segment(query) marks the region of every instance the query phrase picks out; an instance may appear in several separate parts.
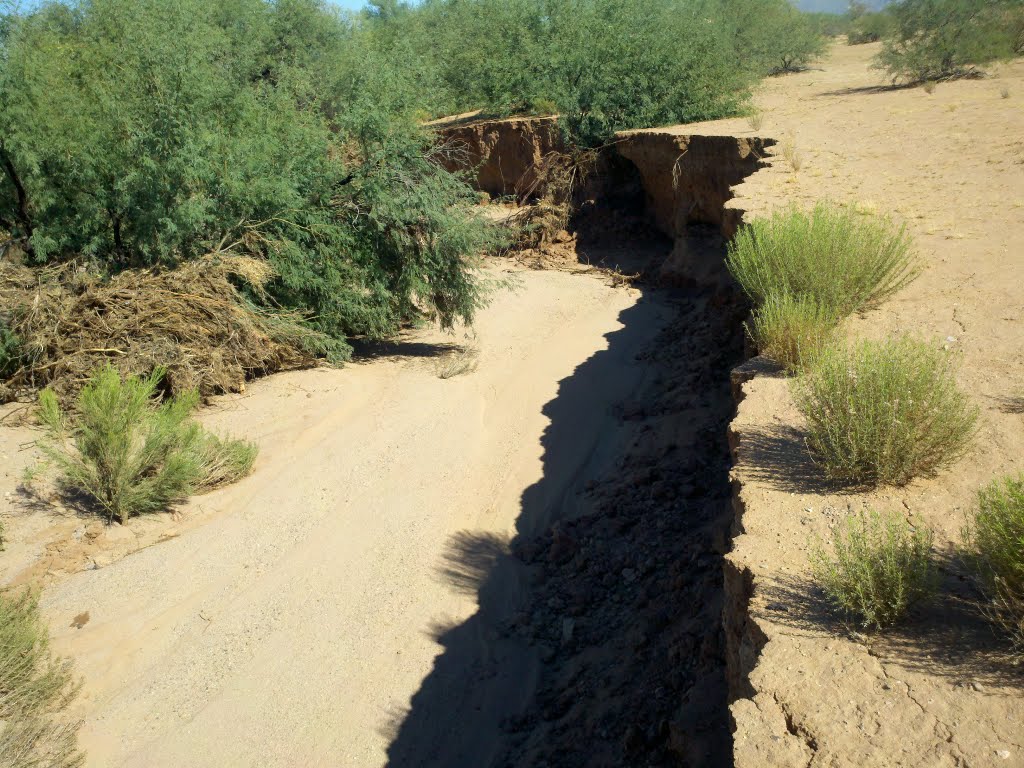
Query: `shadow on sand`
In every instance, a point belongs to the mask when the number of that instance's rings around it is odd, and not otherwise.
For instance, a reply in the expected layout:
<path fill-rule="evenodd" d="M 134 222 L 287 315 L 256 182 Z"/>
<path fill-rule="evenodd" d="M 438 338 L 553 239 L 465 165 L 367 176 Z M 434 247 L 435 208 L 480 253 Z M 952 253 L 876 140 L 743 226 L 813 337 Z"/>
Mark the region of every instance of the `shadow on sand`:
<path fill-rule="evenodd" d="M 459 768 L 498 766 L 649 766 L 726 764 L 731 758 L 721 635 L 721 560 L 729 517 L 728 451 L 724 427 L 732 412 L 728 370 L 742 357 L 741 324 L 744 313 L 729 290 L 692 288 L 672 294 L 650 291 L 618 317 L 623 328 L 606 335 L 608 344 L 560 382 L 557 396 L 542 408 L 550 422 L 543 435 L 543 478 L 525 490 L 513 540 L 467 531 L 452 538 L 437 574 L 459 593 L 477 595 L 479 611 L 462 624 L 432 626 L 430 634 L 443 650 L 406 711 L 389 712 L 381 731 L 390 742 L 387 765 Z"/>
<path fill-rule="evenodd" d="M 523 714 L 535 692 L 540 672 L 542 650 L 507 631 L 519 613 L 529 612 L 530 573 L 521 560 L 511 555 L 509 543 L 491 535 L 467 531 L 454 536 L 437 573 L 458 592 L 478 595 L 479 612 L 461 625 L 434 628 L 432 636 L 444 649 L 406 713 L 393 713 L 384 731 L 391 740 L 389 766 L 439 766 L 478 768 L 495 764 L 507 752 L 508 724 Z M 620 313 L 621 329 L 607 335 L 608 348 L 593 355 L 560 383 L 557 397 L 542 409 L 551 422 L 543 434 L 543 478 L 524 492 L 516 525 L 518 541 L 534 538 L 557 520 L 574 514 L 583 485 L 592 476 L 594 459 L 604 451 L 603 443 L 615 437 L 606 434 L 609 413 L 638 383 L 639 373 L 623 376 L 636 350 L 651 339 L 660 321 L 659 312 L 646 301 Z"/>

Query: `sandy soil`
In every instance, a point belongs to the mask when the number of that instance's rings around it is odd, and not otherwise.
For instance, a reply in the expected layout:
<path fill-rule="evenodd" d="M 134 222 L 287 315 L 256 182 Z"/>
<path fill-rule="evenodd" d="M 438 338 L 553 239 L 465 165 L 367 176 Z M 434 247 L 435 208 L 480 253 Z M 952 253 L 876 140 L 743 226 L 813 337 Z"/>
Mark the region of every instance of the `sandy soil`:
<path fill-rule="evenodd" d="M 722 520 L 729 517 L 722 385 L 737 339 L 731 300 L 710 292 L 675 297 L 610 284 L 607 276 L 516 269 L 520 288 L 497 296 L 471 338 L 422 331 L 349 368 L 277 375 L 203 413 L 209 425 L 258 440 L 262 453 L 253 477 L 177 510 L 120 527 L 58 511 L 17 493 L 21 469 L 33 461 L 32 430 L 5 422 L 0 430 L 0 514 L 10 540 L 0 560 L 0 583 L 41 582 L 57 649 L 74 657 L 86 683 L 77 706 L 91 766 L 487 765 L 502 758 L 521 765 L 670 765 L 682 754 L 694 764 L 722 765 L 724 706 L 720 614 Z M 977 487 L 995 474 L 1019 470 L 1024 442 L 1021 411 L 1024 220 L 1024 61 L 1003 68 L 997 79 L 939 85 L 935 92 L 880 89 L 881 75 L 867 67 L 873 46 L 840 47 L 817 70 L 770 80 L 759 97 L 765 118 L 757 134 L 781 140 L 772 166 L 749 178 L 732 204 L 752 214 L 831 196 L 895 215 L 911 227 L 928 268 L 921 279 L 881 310 L 849 324 L 851 335 L 917 331 L 964 354 L 963 381 L 985 411 L 978 451 L 941 478 L 868 496 L 839 496 L 818 485 L 800 450 L 799 424 L 784 379 L 762 375 L 749 382 L 733 428 L 740 518 L 731 563 L 755 584 L 741 655 L 751 674 L 733 708 L 737 765 L 1023 765 L 1021 675 L 998 658 L 999 644 L 967 607 L 970 587 L 953 559 L 946 568 L 947 601 L 887 638 L 865 637 L 822 616 L 805 579 L 807 542 L 848 511 L 869 503 L 920 515 L 939 527 L 944 547 L 955 542 Z M 681 134 L 754 135 L 746 119 L 666 129 Z M 781 155 L 788 143 L 800 158 L 798 171 Z"/>
<path fill-rule="evenodd" d="M 439 648 L 433 637 L 435 626 L 460 622 L 476 610 L 475 596 L 443 575 L 444 555 L 453 537 L 466 531 L 506 538 L 515 532 L 523 491 L 542 476 L 542 434 L 550 421 L 541 410 L 575 368 L 607 348 L 606 336 L 619 331 L 618 352 L 603 354 L 563 420 L 572 420 L 574 440 L 558 449 L 564 487 L 545 486 L 550 498 L 533 500 L 532 524 L 543 530 L 545 507 L 567 501 L 616 440 L 619 422 L 609 408 L 639 384 L 643 370 L 630 353 L 658 333 L 666 310 L 630 288 L 611 288 L 601 277 L 525 270 L 518 291 L 501 293 L 480 318 L 474 340 L 420 332 L 372 361 L 343 368 L 286 374 L 255 383 L 245 396 L 223 398 L 203 417 L 211 426 L 256 439 L 262 450 L 254 475 L 235 486 L 197 499 L 179 512 L 177 538 L 56 582 L 43 598 L 58 652 L 73 656 L 86 684 L 76 710 L 86 719 L 81 738 L 92 766 L 382 765 L 392 726 L 429 670 Z M 532 694 L 534 661 L 524 656 L 493 700 L 511 708 Z M 13 495 L 6 513 L 12 538 L 27 539 L 35 519 Z M 31 433 L 6 428 L 2 453 L 14 455 Z M 2 493 L 14 493 L 18 473 L 13 466 L 2 479 Z M 462 361 L 475 363 L 475 370 L 445 380 L 439 374 L 462 368 Z M 73 618 L 87 612 L 90 620 L 81 629 L 71 626 Z M 466 354 L 445 350 L 452 342 L 476 351 Z M 617 318 L 628 309 L 632 318 L 626 330 Z"/>
<path fill-rule="evenodd" d="M 1020 472 L 1024 443 L 1022 415 L 1024 271 L 1024 60 L 998 67 L 990 79 L 940 84 L 930 96 L 924 89 L 886 89 L 881 74 L 867 66 L 878 46 L 837 46 L 819 69 L 769 81 L 758 99 L 764 118 L 759 134 L 779 138 L 772 167 L 757 173 L 739 188 L 734 205 L 754 215 L 793 203 L 805 206 L 822 197 L 852 202 L 907 222 L 927 268 L 919 280 L 881 309 L 849 324 L 850 336 L 877 336 L 909 330 L 962 353 L 961 382 L 983 410 L 982 428 L 974 454 L 938 478 L 868 495 L 838 495 L 821 485 L 800 448 L 800 424 L 784 379 L 761 376 L 750 383 L 733 428 L 739 462 L 734 474 L 740 483 L 738 537 L 730 561 L 754 578 L 754 595 L 742 653 L 751 656 L 766 642 L 750 678 L 750 697 L 734 704 L 738 766 L 785 765 L 1024 765 L 1024 692 L 1019 671 L 999 656 L 1003 647 L 970 607 L 973 593 L 953 550 L 979 487 L 997 475 Z M 862 636 L 820 614 L 806 579 L 806 545 L 849 511 L 868 505 L 901 511 L 936 526 L 947 561 L 943 600 L 902 629 L 884 637 Z M 739 119 L 672 130 L 751 135 L 748 122 Z M 787 142 L 795 149 L 799 170 L 784 156 Z"/>

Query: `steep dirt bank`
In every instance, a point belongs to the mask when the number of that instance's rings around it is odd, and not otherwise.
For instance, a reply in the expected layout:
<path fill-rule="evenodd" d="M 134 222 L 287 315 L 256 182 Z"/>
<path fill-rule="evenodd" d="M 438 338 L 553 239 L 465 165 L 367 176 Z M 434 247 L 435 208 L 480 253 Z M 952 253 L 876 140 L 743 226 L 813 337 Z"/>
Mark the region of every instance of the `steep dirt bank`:
<path fill-rule="evenodd" d="M 572 443 L 579 425 L 560 415 L 594 379 L 588 363 L 560 385 L 559 396 L 544 409 L 553 419 L 546 433 L 545 478 L 525 492 L 516 535 L 507 550 L 504 541 L 468 534 L 453 542 L 446 571 L 455 584 L 478 591 L 480 611 L 466 623 L 437 629 L 445 650 L 406 713 L 396 719 L 390 762 L 394 765 L 549 765 L 553 766 L 722 765 L 731 759 L 722 617 L 722 568 L 732 516 L 726 425 L 733 412 L 728 372 L 743 358 L 742 323 L 747 308 L 724 274 L 723 204 L 731 195 L 728 187 L 758 166 L 750 142 L 694 141 L 700 162 L 680 163 L 680 142 L 623 137 L 619 161 L 606 161 L 580 194 L 570 244 L 577 261 L 613 266 L 641 276 L 643 291 L 668 298 L 674 315 L 650 346 L 632 350 L 646 371 L 644 384 L 615 406 L 623 436 L 618 445 L 606 445 L 570 490 L 550 483 L 561 475 L 561 447 Z M 535 696 L 518 712 L 508 709 L 500 722 L 484 694 L 506 679 L 506 666 L 524 646 L 539 652 Z M 642 227 L 645 220 L 674 237 L 660 246 Z M 513 573 L 525 573 L 528 587 L 510 596 L 507 583 Z M 680 251 L 691 256 L 672 271 L 665 267 Z M 711 166 L 720 169 L 712 178 L 697 177 Z M 668 294 L 655 286 L 676 286 Z"/>
<path fill-rule="evenodd" d="M 1016 94 L 1024 93 L 1024 61 L 1005 66 L 990 80 L 943 84 L 931 95 L 920 89 L 886 89 L 869 65 L 877 46 L 838 46 L 818 70 L 770 81 L 758 99 L 765 118 L 762 130 L 788 143 L 800 162 L 798 171 L 782 156 L 743 183 L 731 205 L 755 215 L 828 197 L 897 216 L 913 233 L 927 268 L 919 280 L 882 308 L 847 325 L 850 336 L 876 336 L 909 331 L 955 350 L 962 356 L 961 383 L 983 410 L 983 429 L 973 454 L 940 477 L 870 494 L 841 494 L 824 484 L 802 448 L 801 422 L 785 380 L 756 360 L 736 372 L 736 391 L 742 400 L 729 437 L 735 454 L 736 536 L 726 567 L 726 624 L 736 765 L 742 768 L 773 766 L 951 766 L 1024 765 L 1022 675 L 974 607 L 977 597 L 955 552 L 977 489 L 996 475 L 1021 472 L 1024 432 L 1019 408 L 1024 284 L 1020 255 L 1024 250 L 1024 175 L 1021 171 L 1024 116 Z M 869 506 L 897 511 L 937 527 L 944 577 L 941 600 L 892 632 L 877 637 L 840 622 L 826 610 L 808 577 L 807 548 L 813 536 L 824 536 L 847 513 Z M 750 134 L 744 120 L 675 128 L 672 133 Z"/>
<path fill-rule="evenodd" d="M 471 179 L 478 189 L 494 196 L 518 196 L 526 190 L 535 189 L 544 156 L 554 151 L 564 151 L 565 147 L 557 123 L 557 117 L 526 117 L 497 120 L 479 119 L 474 115 L 438 120 L 429 125 L 438 132 L 441 149 L 440 163 L 450 171 L 471 171 Z"/>

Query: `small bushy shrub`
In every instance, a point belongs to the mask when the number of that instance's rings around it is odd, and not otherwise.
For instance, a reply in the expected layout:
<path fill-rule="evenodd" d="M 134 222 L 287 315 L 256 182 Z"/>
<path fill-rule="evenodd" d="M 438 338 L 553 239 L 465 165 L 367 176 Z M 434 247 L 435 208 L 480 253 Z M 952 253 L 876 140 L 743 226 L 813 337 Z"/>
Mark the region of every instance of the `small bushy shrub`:
<path fill-rule="evenodd" d="M 931 596 L 937 587 L 937 569 L 931 553 L 933 531 L 926 527 L 911 527 L 899 514 L 868 511 L 863 514 L 850 515 L 835 531 L 830 552 L 819 542 L 811 553 L 812 574 L 831 602 L 843 611 L 857 618 L 865 627 L 884 628 L 900 620 L 912 605 Z"/>
<path fill-rule="evenodd" d="M 748 334 L 760 353 L 784 366 L 790 372 L 797 372 L 814 359 L 836 336 L 837 319 L 811 297 L 782 294 L 778 296 L 771 296 L 754 311 L 752 321 L 747 327 Z"/>
<path fill-rule="evenodd" d="M 820 202 L 809 214 L 794 208 L 767 218 L 755 219 L 739 231 L 730 246 L 727 263 L 729 270 L 755 304 L 762 304 L 768 296 L 784 294 L 813 299 L 825 310 L 840 318 L 876 305 L 909 283 L 918 273 L 910 237 L 905 229 L 884 218 L 864 215 L 854 210 Z"/>
<path fill-rule="evenodd" d="M 48 431 L 48 439 L 41 444 L 44 452 L 60 472 L 59 482 L 68 490 L 87 494 L 123 524 L 131 516 L 160 510 L 194 493 L 236 480 L 249 473 L 258 451 L 255 445 L 243 441 L 222 439 L 208 433 L 189 416 L 199 400 L 195 393 L 177 397 L 160 404 L 154 400 L 163 372 L 158 370 L 148 378 L 129 377 L 123 380 L 114 368 L 108 367 L 98 372 L 81 392 L 77 401 L 77 413 L 63 413 L 52 390 L 44 390 L 40 398 L 41 419 Z"/>
<path fill-rule="evenodd" d="M 886 70 L 894 81 L 915 82 L 930 80 L 943 80 L 976 75 L 980 66 L 1015 55 L 1016 41 L 1012 18 L 1021 12 L 1019 0 L 902 0 L 891 5 L 887 12 L 893 16 L 893 27 L 876 62 L 877 66 Z"/>
<path fill-rule="evenodd" d="M 847 34 L 847 41 L 849 45 L 856 45 L 877 42 L 889 36 L 895 28 L 895 21 L 891 14 L 886 11 L 866 12 L 851 21 Z"/>
<path fill-rule="evenodd" d="M 863 341 L 852 346 L 825 349 L 797 382 L 796 400 L 807 422 L 807 447 L 830 479 L 861 485 L 903 485 L 918 476 L 928 476 L 952 464 L 965 453 L 976 429 L 978 410 L 955 382 L 952 355 L 919 340 L 906 337 L 883 341 Z"/>
<path fill-rule="evenodd" d="M 26 591 L 20 595 L 0 594 L 0 766 L 7 768 L 75 768 L 84 762 L 84 756 L 77 750 L 76 739 L 77 726 L 62 714 L 78 690 L 69 662 L 56 659 L 50 653 L 48 631 L 38 612 L 36 599 Z"/>
<path fill-rule="evenodd" d="M 1006 631 L 1017 649 L 1024 649 L 1024 476 L 996 480 L 980 491 L 978 507 L 966 533 L 971 559 L 990 604 L 990 614 L 994 621 Z"/>

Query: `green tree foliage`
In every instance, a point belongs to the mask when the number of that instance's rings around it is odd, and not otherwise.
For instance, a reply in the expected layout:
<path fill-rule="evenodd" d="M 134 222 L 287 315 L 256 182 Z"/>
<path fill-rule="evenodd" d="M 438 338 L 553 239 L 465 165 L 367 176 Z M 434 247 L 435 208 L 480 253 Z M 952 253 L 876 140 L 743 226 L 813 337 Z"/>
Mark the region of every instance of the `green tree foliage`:
<path fill-rule="evenodd" d="M 894 28 L 876 64 L 889 72 L 894 81 L 917 82 L 973 76 L 979 72 L 977 68 L 996 60 L 1013 56 L 1019 43 L 1013 21 L 1019 20 L 1024 8 L 1023 0 L 902 0 L 889 8 L 894 20 Z"/>
<path fill-rule="evenodd" d="M 563 117 L 563 123 L 574 140 L 587 144 L 599 144 L 616 130 L 716 118 L 737 113 L 748 97 L 750 84 L 765 74 L 802 65 L 821 50 L 823 39 L 810 18 L 796 11 L 787 0 L 428 0 L 413 9 L 400 4 L 379 5 L 369 14 L 367 28 L 376 48 L 409 67 L 421 89 L 424 111 L 434 116 L 478 109 L 498 115 L 555 108 Z"/>
<path fill-rule="evenodd" d="M 318 0 L 61 0 L 9 20 L 0 73 L 0 221 L 34 262 L 87 258 L 116 269 L 176 263 L 222 248 L 269 258 L 281 278 L 269 288 L 279 303 L 309 310 L 314 326 L 335 336 L 391 333 L 412 314 L 426 313 L 446 324 L 470 319 L 484 298 L 474 259 L 493 237 L 484 223 L 469 215 L 470 189 L 432 162 L 429 138 L 414 119 L 419 97 L 415 76 L 387 63 L 352 21 Z"/>
<path fill-rule="evenodd" d="M 734 37 L 733 46 L 739 58 L 739 66 L 753 66 L 755 72 L 762 74 L 774 74 L 796 71 L 824 52 L 826 41 L 814 18 L 797 10 L 789 0 L 720 0 L 721 24 L 731 24 Z"/>
<path fill-rule="evenodd" d="M 876 12 L 869 11 L 861 9 L 851 8 L 850 19 L 847 35 L 847 44 L 856 45 L 877 42 L 888 37 L 893 33 L 895 26 L 895 19 L 886 9 Z"/>
<path fill-rule="evenodd" d="M 849 15 L 845 14 L 822 12 L 807 12 L 807 16 L 809 20 L 820 33 L 826 37 L 832 38 L 848 34 L 850 28 L 851 20 Z"/>

